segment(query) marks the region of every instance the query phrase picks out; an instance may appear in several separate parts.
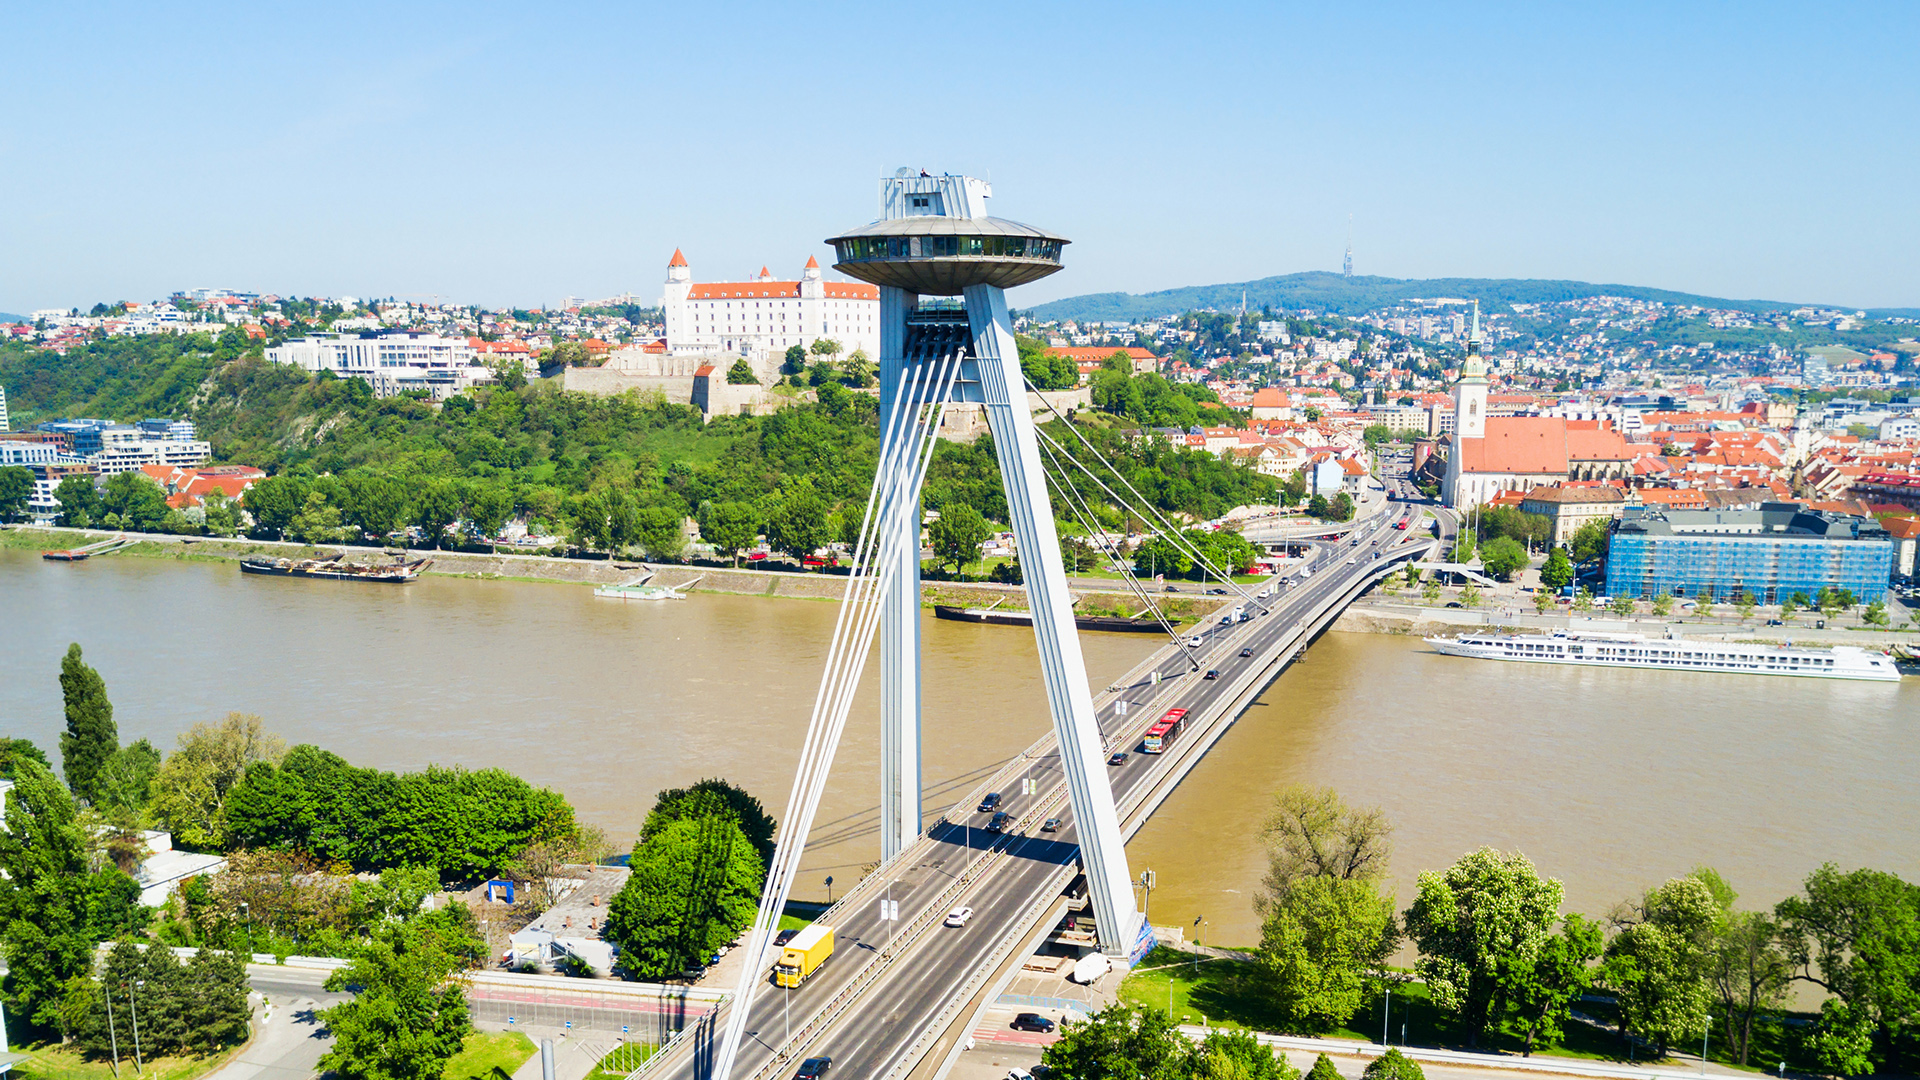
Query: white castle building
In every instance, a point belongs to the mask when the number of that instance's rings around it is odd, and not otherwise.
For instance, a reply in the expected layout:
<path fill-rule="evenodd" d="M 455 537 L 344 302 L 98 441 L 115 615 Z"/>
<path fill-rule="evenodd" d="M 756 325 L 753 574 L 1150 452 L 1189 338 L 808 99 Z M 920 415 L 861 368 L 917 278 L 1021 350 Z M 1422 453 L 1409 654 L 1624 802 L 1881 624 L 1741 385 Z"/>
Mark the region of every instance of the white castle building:
<path fill-rule="evenodd" d="M 677 248 L 671 259 L 662 302 L 668 355 L 677 356 L 740 355 L 765 364 L 778 358 L 793 345 L 809 347 L 818 339 L 838 341 L 842 358 L 859 349 L 877 363 L 879 351 L 879 294 L 877 286 L 865 283 L 824 281 L 817 260 L 809 256 L 800 280 L 776 281 L 764 266 L 754 279 L 742 282 L 694 283 L 686 257 Z"/>

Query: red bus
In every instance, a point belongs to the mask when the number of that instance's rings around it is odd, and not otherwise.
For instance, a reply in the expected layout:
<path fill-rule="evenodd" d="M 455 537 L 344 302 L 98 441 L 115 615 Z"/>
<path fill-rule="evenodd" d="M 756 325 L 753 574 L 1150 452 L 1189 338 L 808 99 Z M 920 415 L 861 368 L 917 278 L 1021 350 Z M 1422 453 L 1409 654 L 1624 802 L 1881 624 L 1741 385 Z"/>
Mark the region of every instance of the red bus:
<path fill-rule="evenodd" d="M 1144 737 L 1142 747 L 1143 753 L 1154 754 L 1162 753 L 1177 737 L 1183 728 L 1187 709 L 1175 708 L 1170 710 L 1158 721 L 1149 728 Z"/>

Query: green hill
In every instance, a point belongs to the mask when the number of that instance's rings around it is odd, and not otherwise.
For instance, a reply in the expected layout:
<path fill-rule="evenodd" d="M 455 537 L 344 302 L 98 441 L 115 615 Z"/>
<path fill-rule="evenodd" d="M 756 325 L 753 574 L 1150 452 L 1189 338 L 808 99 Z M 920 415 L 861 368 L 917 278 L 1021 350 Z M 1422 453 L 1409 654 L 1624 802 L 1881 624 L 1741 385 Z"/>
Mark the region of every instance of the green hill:
<path fill-rule="evenodd" d="M 1023 310 L 1037 318 L 1112 321 L 1140 320 L 1206 308 L 1225 310 L 1239 306 L 1243 295 L 1249 308 L 1310 309 L 1350 316 L 1420 298 L 1454 297 L 1479 300 L 1486 306 L 1516 303 L 1549 303 L 1602 295 L 1755 312 L 1791 309 L 1802 304 L 1759 300 L 1731 300 L 1645 287 L 1560 280 L 1448 278 L 1433 279 L 1399 279 L 1370 276 L 1347 277 L 1331 272 L 1309 272 L 1270 277 L 1248 282 L 1186 287 L 1139 294 L 1112 292 L 1064 298 Z M 1875 314 L 1913 315 L 1917 309 L 1886 309 Z"/>

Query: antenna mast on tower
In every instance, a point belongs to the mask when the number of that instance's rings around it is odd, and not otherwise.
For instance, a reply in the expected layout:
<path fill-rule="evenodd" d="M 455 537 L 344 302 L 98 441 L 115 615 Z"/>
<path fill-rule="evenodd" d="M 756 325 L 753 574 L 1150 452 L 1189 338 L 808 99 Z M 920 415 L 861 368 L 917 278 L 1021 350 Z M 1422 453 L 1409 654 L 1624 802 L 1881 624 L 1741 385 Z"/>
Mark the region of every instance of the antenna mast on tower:
<path fill-rule="evenodd" d="M 1353 253 L 1351 236 L 1352 230 L 1352 215 L 1350 214 L 1343 268 L 1343 276 L 1350 280 L 1353 276 Z"/>

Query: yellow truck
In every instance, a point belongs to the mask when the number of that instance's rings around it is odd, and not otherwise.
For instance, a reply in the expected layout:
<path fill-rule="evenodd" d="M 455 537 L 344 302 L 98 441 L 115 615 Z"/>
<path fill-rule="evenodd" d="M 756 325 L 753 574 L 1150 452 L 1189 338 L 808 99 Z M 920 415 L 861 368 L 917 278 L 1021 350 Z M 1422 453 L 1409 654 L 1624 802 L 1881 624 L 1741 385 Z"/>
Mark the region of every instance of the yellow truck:
<path fill-rule="evenodd" d="M 834 931 L 829 927 L 816 923 L 805 927 L 785 945 L 774 967 L 774 982 L 778 987 L 796 988 L 809 977 L 834 953 Z"/>

